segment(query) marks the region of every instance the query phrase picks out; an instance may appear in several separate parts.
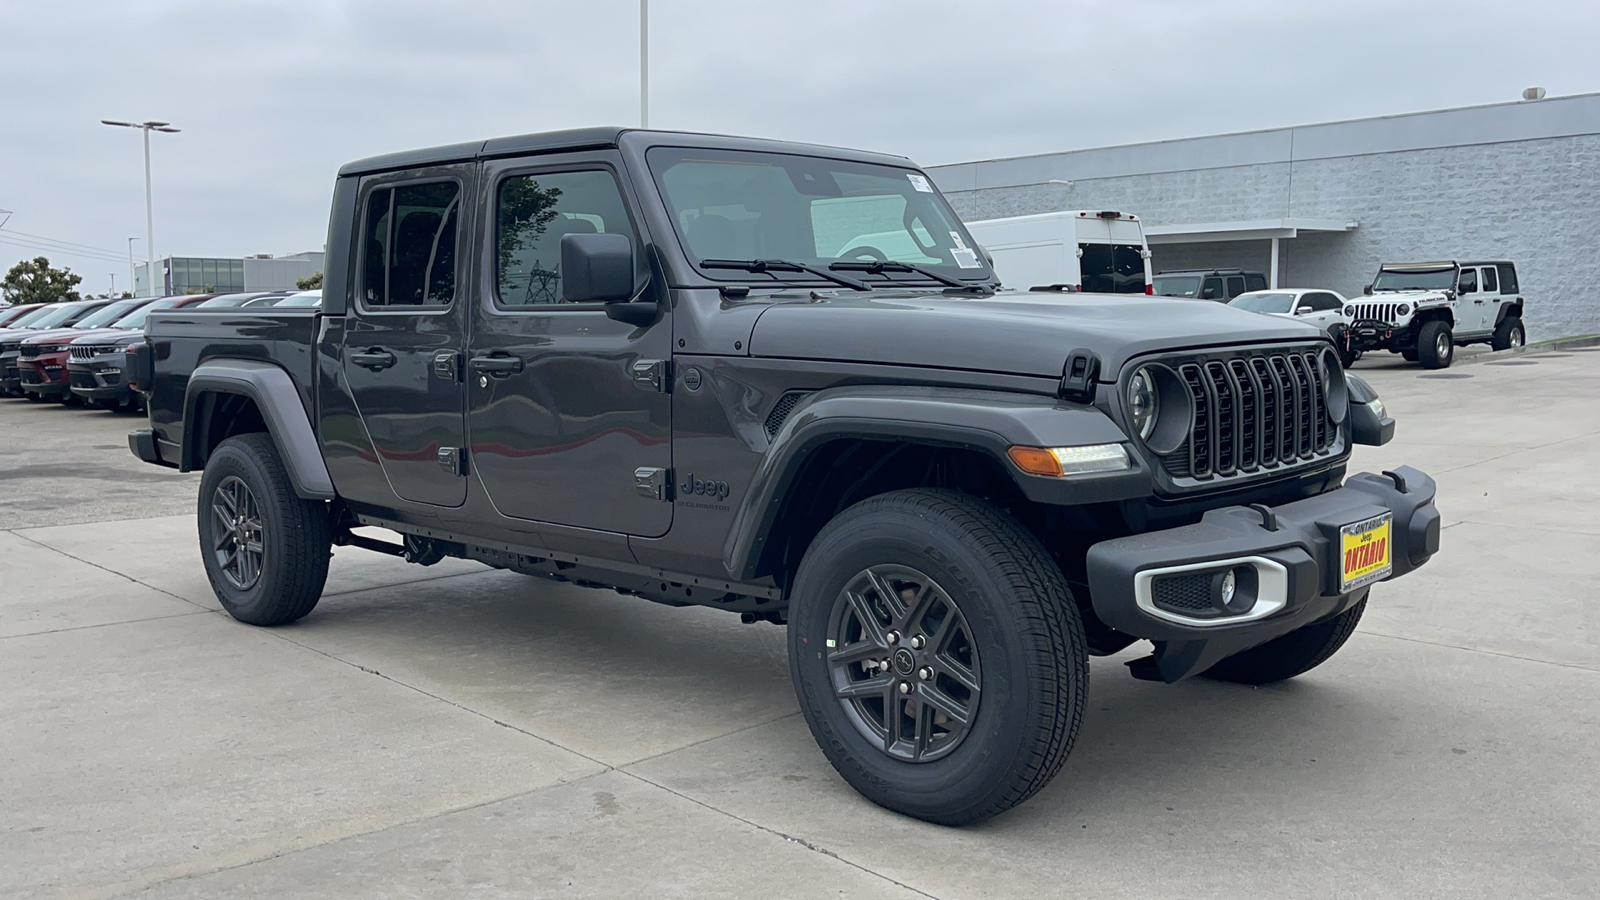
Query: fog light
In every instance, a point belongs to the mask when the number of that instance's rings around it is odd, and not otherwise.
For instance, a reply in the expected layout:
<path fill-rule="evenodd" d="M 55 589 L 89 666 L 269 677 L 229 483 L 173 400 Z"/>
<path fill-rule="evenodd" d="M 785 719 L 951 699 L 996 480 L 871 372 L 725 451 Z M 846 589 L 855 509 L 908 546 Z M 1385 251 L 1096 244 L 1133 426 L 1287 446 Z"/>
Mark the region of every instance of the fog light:
<path fill-rule="evenodd" d="M 1257 584 L 1257 574 L 1254 566 L 1242 565 L 1216 573 L 1212 576 L 1211 589 L 1211 597 L 1216 608 L 1227 614 L 1238 615 L 1249 612 L 1255 605 L 1258 593 Z"/>
<path fill-rule="evenodd" d="M 1222 577 L 1220 588 L 1220 598 L 1223 605 L 1228 607 L 1233 601 L 1236 593 L 1237 583 L 1237 579 L 1233 570 L 1228 570 Z"/>

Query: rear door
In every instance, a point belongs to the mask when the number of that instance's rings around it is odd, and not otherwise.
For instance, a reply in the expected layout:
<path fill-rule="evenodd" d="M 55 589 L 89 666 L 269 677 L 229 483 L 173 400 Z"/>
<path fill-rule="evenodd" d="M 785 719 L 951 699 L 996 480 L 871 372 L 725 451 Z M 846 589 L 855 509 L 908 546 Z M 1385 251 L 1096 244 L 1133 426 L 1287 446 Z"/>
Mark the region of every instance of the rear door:
<path fill-rule="evenodd" d="M 447 507 L 461 506 L 467 494 L 461 448 L 465 445 L 464 394 L 461 372 L 464 314 L 472 295 L 466 255 L 461 249 L 472 210 L 472 166 L 465 164 L 362 179 L 355 300 L 347 316 L 341 370 L 393 494 L 407 501 Z"/>
<path fill-rule="evenodd" d="M 641 222 L 614 150 L 589 153 L 485 163 L 482 172 L 486 208 L 478 215 L 487 236 L 481 253 L 480 300 L 474 304 L 468 369 L 472 466 L 500 513 L 509 517 L 643 536 L 663 535 L 673 522 L 670 492 L 654 497 L 640 485 L 665 484 L 672 466 L 670 385 L 671 313 L 665 311 L 654 323 L 639 327 L 609 318 L 604 305 L 566 303 L 560 266 L 560 239 L 567 234 L 612 233 L 628 235 L 634 247 L 637 286 L 647 284 L 648 270 Z"/>

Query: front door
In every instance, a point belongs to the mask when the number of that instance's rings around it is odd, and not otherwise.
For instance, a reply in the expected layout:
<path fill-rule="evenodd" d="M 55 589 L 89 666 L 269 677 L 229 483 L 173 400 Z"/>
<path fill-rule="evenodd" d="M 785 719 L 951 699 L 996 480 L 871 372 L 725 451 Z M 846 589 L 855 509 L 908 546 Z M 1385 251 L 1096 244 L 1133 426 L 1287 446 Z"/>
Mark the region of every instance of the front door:
<path fill-rule="evenodd" d="M 364 180 L 361 192 L 360 240 L 355 301 L 347 317 L 341 370 L 393 494 L 404 500 L 446 507 L 462 505 L 467 485 L 460 459 L 464 440 L 464 390 L 460 373 L 464 313 L 472 292 L 459 248 L 464 234 L 459 222 L 471 222 L 471 165 L 441 167 L 423 178 L 413 171 L 404 177 L 379 176 Z"/>
<path fill-rule="evenodd" d="M 566 234 L 613 233 L 629 236 L 634 248 L 637 285 L 645 289 L 649 277 L 639 216 L 619 177 L 621 159 L 613 151 L 530 160 L 485 162 L 482 174 L 486 207 L 479 215 L 484 231 L 480 300 L 475 303 L 467 363 L 471 464 L 499 512 L 508 517 L 644 536 L 661 536 L 670 528 L 671 406 L 670 402 L 671 316 L 664 310 L 652 325 L 637 326 L 609 318 L 604 305 L 565 303 L 560 265 L 560 240 Z M 660 496 L 650 494 L 651 476 L 665 489 Z"/>

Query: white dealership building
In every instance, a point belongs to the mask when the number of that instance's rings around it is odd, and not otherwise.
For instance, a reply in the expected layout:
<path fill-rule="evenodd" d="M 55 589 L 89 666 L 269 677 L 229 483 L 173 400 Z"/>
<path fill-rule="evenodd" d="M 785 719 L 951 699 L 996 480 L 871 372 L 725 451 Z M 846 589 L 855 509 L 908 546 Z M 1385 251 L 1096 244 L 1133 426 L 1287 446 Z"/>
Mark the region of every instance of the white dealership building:
<path fill-rule="evenodd" d="M 962 217 L 970 221 L 1070 209 L 1106 209 L 1138 214 L 1144 221 L 1156 271 L 1210 267 L 1236 267 L 1268 273 L 1281 286 L 1330 288 L 1359 295 L 1383 261 L 1511 259 L 1520 273 L 1530 341 L 1600 331 L 1600 93 L 948 165 L 929 170 Z"/>

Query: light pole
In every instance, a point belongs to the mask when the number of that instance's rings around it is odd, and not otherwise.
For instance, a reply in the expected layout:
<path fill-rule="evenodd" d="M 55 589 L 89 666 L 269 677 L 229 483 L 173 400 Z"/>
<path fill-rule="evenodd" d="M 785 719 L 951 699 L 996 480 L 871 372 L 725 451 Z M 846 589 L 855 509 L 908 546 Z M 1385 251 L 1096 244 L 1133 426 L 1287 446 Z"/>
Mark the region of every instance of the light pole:
<path fill-rule="evenodd" d="M 115 298 L 116 294 L 115 287 L 115 273 L 109 273 L 110 284 L 109 297 Z"/>
<path fill-rule="evenodd" d="M 153 208 L 151 194 L 151 175 L 149 137 L 151 130 L 167 133 L 178 133 L 180 129 L 170 127 L 170 123 L 154 121 L 135 123 L 110 120 L 100 120 L 107 125 L 140 129 L 143 133 L 147 220 L 147 276 L 149 296 L 157 296 L 154 281 L 155 275 L 154 266 L 155 258 L 153 238 Z"/>
<path fill-rule="evenodd" d="M 648 27 L 648 0 L 640 0 L 640 77 L 641 128 L 648 128 Z"/>
<path fill-rule="evenodd" d="M 136 282 L 132 244 L 139 238 L 133 237 L 127 238 L 128 246 L 129 284 L 130 293 L 136 295 Z"/>

